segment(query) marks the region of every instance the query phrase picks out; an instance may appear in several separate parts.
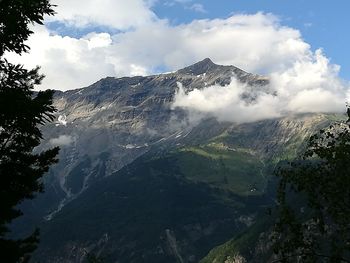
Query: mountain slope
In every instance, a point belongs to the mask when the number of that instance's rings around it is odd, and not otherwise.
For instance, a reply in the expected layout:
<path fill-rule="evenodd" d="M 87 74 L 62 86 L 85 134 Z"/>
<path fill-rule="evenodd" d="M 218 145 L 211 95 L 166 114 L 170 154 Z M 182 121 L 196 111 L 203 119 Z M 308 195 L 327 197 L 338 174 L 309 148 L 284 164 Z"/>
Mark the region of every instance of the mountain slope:
<path fill-rule="evenodd" d="M 268 198 L 242 197 L 202 183 L 197 183 L 187 180 L 178 167 L 176 157 L 171 156 L 152 160 L 141 158 L 87 190 L 78 198 L 69 204 L 54 218 L 42 227 L 42 244 L 37 258 L 45 258 L 47 262 L 79 262 L 87 250 L 104 257 L 107 262 L 160 262 L 197 262 L 202 257 L 213 247 L 227 240 L 241 229 L 245 228 L 247 223 L 244 219 L 255 213 L 256 208 L 269 202 Z"/>
<path fill-rule="evenodd" d="M 18 235 L 29 231 L 32 226 L 42 224 L 42 242 L 36 258 L 49 262 L 82 262 L 89 251 L 105 257 L 112 262 L 197 262 L 213 248 L 233 238 L 259 220 L 259 211 L 273 203 L 273 180 L 271 176 L 274 166 L 282 159 L 294 157 L 302 148 L 304 141 L 316 130 L 328 124 L 331 116 L 323 114 L 307 114 L 241 124 L 221 122 L 209 117 L 194 123 L 189 122 L 186 110 L 171 107 L 180 81 L 186 92 L 215 84 L 228 85 L 233 77 L 248 85 L 251 90 L 258 89 L 269 93 L 268 80 L 263 77 L 247 73 L 235 67 L 215 65 L 209 58 L 176 72 L 145 77 L 119 78 L 105 78 L 88 87 L 73 91 L 56 92 L 54 103 L 58 109 L 57 121 L 44 128 L 45 142 L 41 148 L 61 145 L 60 161 L 45 179 L 46 193 L 33 200 L 22 205 L 26 216 L 16 222 L 14 227 Z M 241 95 L 248 103 L 254 99 L 249 90 Z"/>
<path fill-rule="evenodd" d="M 199 140 L 191 144 L 180 140 L 178 145 L 162 148 L 156 147 L 111 176 L 100 180 L 67 205 L 49 221 L 43 225 L 42 244 L 37 258 L 43 258 L 50 262 L 80 262 L 88 251 L 106 258 L 107 262 L 117 260 L 121 262 L 197 262 L 213 248 L 238 235 L 254 223 L 260 220 L 260 211 L 273 204 L 273 190 L 267 188 L 271 181 L 271 173 L 275 163 L 279 160 L 279 156 L 287 156 L 295 153 L 301 145 L 306 132 L 312 132 L 322 121 L 326 124 L 327 118 L 323 115 L 319 115 L 247 124 L 230 126 L 213 137 Z M 199 137 L 195 128 L 186 138 Z M 271 137 L 270 129 L 274 130 L 274 140 L 264 140 Z M 216 122 L 208 119 L 212 125 Z M 67 230 L 61 234 L 61 229 Z"/>

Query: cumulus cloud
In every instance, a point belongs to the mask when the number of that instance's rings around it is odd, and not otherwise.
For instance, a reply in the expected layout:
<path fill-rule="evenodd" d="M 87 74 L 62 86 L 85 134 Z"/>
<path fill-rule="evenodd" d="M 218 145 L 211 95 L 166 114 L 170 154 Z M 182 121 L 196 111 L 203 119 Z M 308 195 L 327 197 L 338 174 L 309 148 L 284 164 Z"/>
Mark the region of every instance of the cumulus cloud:
<path fill-rule="evenodd" d="M 114 44 L 112 48 L 116 57 L 126 64 L 131 62 L 150 70 L 162 64 L 170 70 L 178 69 L 207 57 L 212 58 L 217 64 L 235 65 L 248 71 L 258 73 L 265 73 L 274 70 L 291 66 L 294 61 L 310 54 L 310 46 L 303 41 L 299 31 L 288 27 L 281 26 L 277 18 L 269 14 L 258 13 L 253 15 L 235 15 L 226 19 L 202 20 L 196 20 L 190 23 L 176 26 L 171 26 L 164 21 L 147 26 L 134 31 L 113 36 Z"/>
<path fill-rule="evenodd" d="M 41 72 L 46 76 L 40 88 L 43 89 L 51 89 L 64 90 L 80 88 L 92 84 L 102 77 L 115 75 L 115 70 L 114 65 L 109 62 L 105 52 L 107 52 L 106 47 L 110 46 L 112 41 L 109 34 L 105 33 L 91 33 L 82 38 L 78 39 L 66 36 L 52 35 L 46 27 L 41 26 L 34 29 L 35 32 L 28 42 L 31 49 L 30 53 L 19 56 L 13 53 L 7 55 L 10 61 L 22 63 L 27 67 L 32 68 L 39 64 L 42 68 Z"/>
<path fill-rule="evenodd" d="M 309 45 L 302 40 L 299 31 L 281 25 L 276 17 L 270 14 L 257 13 L 252 15 L 235 15 L 227 19 L 197 20 L 191 23 L 174 26 L 163 20 L 158 20 L 133 30 L 112 35 L 108 33 L 92 33 L 80 38 L 56 35 L 44 27 L 34 27 L 35 32 L 27 43 L 31 48 L 31 54 L 25 54 L 21 57 L 12 56 L 13 59 L 30 67 L 41 64 L 42 70 L 46 77 L 41 88 L 51 88 L 63 90 L 83 87 L 105 76 L 119 76 L 145 75 L 155 73 L 158 68 L 164 68 L 169 71 L 175 70 L 208 57 L 212 58 L 217 64 L 234 65 L 251 72 L 264 74 L 280 70 L 284 70 L 293 66 L 294 62 L 309 56 L 312 52 Z"/>
<path fill-rule="evenodd" d="M 56 146 L 67 146 L 73 143 L 74 141 L 73 137 L 69 135 L 60 135 L 60 136 L 56 138 L 50 139 L 50 141 L 49 141 L 51 145 Z"/>

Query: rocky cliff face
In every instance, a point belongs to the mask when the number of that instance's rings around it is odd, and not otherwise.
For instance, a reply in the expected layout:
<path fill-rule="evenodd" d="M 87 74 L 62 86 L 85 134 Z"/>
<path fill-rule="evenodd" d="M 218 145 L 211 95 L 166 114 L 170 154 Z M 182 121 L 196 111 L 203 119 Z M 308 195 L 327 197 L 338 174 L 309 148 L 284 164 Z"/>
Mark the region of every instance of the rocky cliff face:
<path fill-rule="evenodd" d="M 295 116 L 244 124 L 225 123 L 209 118 L 195 124 L 188 123 L 185 111 L 173 108 L 172 103 L 180 81 L 186 92 L 212 85 L 228 85 L 234 77 L 251 88 L 241 96 L 249 103 L 254 99 L 254 89 L 269 93 L 267 78 L 247 73 L 233 66 L 222 66 L 214 64 L 209 58 L 191 66 L 172 73 L 144 77 L 118 78 L 105 78 L 88 87 L 66 92 L 56 92 L 54 102 L 58 110 L 56 122 L 44 127 L 45 142 L 41 147 L 45 148 L 57 145 L 61 146 L 60 162 L 52 168 L 46 179 L 46 193 L 35 200 L 23 205 L 28 216 L 16 224 L 18 232 L 26 232 L 29 218 L 35 223 L 43 221 L 43 246 L 39 253 L 45 262 L 82 262 L 89 251 L 107 256 L 111 262 L 190 262 L 196 262 L 215 246 L 227 240 L 256 220 L 256 210 L 271 200 L 271 196 L 267 196 L 266 189 L 269 183 L 271 168 L 278 160 L 295 155 L 304 141 L 315 129 L 328 123 L 328 117 L 324 114 Z M 67 234 L 60 233 L 61 228 L 67 228 Z"/>

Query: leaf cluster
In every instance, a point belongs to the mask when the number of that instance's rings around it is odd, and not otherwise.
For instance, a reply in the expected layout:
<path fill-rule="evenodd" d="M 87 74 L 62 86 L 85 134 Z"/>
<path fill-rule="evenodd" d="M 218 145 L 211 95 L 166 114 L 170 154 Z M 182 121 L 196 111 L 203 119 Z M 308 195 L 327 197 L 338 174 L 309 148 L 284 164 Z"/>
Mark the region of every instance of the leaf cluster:
<path fill-rule="evenodd" d="M 323 129 L 311 137 L 308 144 L 307 150 L 300 159 L 283 165 L 277 169 L 276 173 L 280 178 L 277 198 L 278 202 L 279 216 L 275 228 L 275 250 L 280 262 L 350 262 L 350 158 L 350 124 L 340 122 Z"/>
<path fill-rule="evenodd" d="M 44 15 L 54 15 L 53 7 L 48 0 L 0 0 L 0 57 L 2 57 L 6 51 L 20 53 L 29 51 L 29 47 L 24 43 L 33 32 L 29 27 L 35 23 L 43 24 Z"/>

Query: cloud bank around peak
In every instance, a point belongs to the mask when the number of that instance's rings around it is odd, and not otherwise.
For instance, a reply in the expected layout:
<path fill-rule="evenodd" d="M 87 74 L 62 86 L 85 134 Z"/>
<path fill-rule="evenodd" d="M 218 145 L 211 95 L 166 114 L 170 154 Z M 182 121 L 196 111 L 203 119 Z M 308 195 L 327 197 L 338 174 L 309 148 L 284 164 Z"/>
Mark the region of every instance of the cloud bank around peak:
<path fill-rule="evenodd" d="M 179 88 L 174 98 L 173 108 L 179 107 L 189 111 L 189 122 L 197 122 L 199 118 L 214 117 L 221 121 L 226 121 L 239 123 L 259 121 L 260 120 L 285 116 L 290 114 L 309 113 L 325 113 L 344 112 L 345 108 L 345 102 L 350 100 L 350 94 L 349 85 L 341 81 L 338 77 L 338 73 L 339 67 L 332 65 L 327 58 L 323 55 L 321 50 L 317 50 L 315 53 L 311 53 L 297 61 L 289 68 L 278 70 L 269 74 L 270 80 L 269 85 L 265 87 L 266 93 L 263 88 L 255 92 L 254 97 L 255 101 L 247 102 L 242 96 L 243 92 L 246 95 L 247 90 L 254 90 L 250 88 L 245 84 L 240 82 L 233 76 L 230 84 L 226 86 L 211 86 L 200 89 L 196 89 L 186 93 L 184 88 L 181 83 L 178 83 Z"/>

